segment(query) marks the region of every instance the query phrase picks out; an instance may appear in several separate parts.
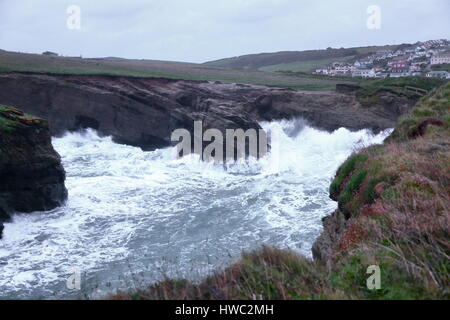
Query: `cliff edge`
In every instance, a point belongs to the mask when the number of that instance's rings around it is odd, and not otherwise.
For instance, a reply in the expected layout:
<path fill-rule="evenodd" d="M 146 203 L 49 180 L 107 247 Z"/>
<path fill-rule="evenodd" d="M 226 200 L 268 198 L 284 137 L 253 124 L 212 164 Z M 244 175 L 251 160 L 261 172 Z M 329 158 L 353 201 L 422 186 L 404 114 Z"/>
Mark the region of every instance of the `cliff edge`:
<path fill-rule="evenodd" d="M 67 191 L 64 184 L 65 178 L 65 172 L 61 164 L 60 156 L 53 148 L 48 124 L 45 120 L 24 113 L 18 109 L 12 107 L 0 106 L 0 239 L 3 228 L 2 222 L 9 220 L 11 212 L 26 212 L 50 210 L 62 204 L 67 199 Z"/>
<path fill-rule="evenodd" d="M 267 86 L 206 81 L 193 81 L 156 78 L 143 78 L 83 75 L 54 75 L 6 73 L 0 75 L 0 103 L 17 106 L 26 112 L 48 119 L 52 135 L 59 135 L 66 131 L 90 127 L 105 135 L 112 136 L 115 142 L 127 144 L 140 147 L 144 150 L 152 150 L 171 145 L 171 133 L 176 129 L 184 128 L 193 133 L 193 122 L 202 120 L 204 129 L 214 128 L 223 131 L 227 129 L 260 129 L 258 122 L 297 118 L 303 118 L 312 126 L 323 130 L 332 131 L 344 127 L 350 130 L 371 129 L 377 131 L 394 127 L 399 116 L 409 111 L 417 100 L 417 96 L 398 93 L 368 94 L 363 101 L 354 94 L 334 92 L 308 92 Z"/>

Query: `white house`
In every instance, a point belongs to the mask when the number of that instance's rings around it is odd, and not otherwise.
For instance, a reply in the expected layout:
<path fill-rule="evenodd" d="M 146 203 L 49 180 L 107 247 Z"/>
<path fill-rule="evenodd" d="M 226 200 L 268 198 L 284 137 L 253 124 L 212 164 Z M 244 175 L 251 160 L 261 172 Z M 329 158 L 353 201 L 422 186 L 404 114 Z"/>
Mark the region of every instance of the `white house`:
<path fill-rule="evenodd" d="M 446 71 L 431 71 L 426 74 L 426 77 L 431 78 L 437 78 L 446 79 L 450 79 L 450 73 Z"/>
<path fill-rule="evenodd" d="M 431 58 L 431 65 L 442 64 L 449 64 L 450 62 L 450 52 L 446 52 L 448 53 L 440 53 L 434 54 Z"/>
<path fill-rule="evenodd" d="M 328 74 L 330 73 L 330 69 L 327 67 L 322 67 L 315 70 L 316 75 L 317 74 Z"/>
<path fill-rule="evenodd" d="M 369 78 L 373 78 L 377 75 L 376 74 L 373 69 L 361 69 L 357 70 L 352 73 L 352 77 L 358 77 Z"/>
<path fill-rule="evenodd" d="M 386 78 L 388 75 L 388 73 L 378 72 L 377 72 L 375 76 L 377 78 Z"/>
<path fill-rule="evenodd" d="M 395 78 L 411 76 L 411 73 L 407 71 L 404 71 L 400 72 L 391 72 L 390 75 L 391 78 Z"/>

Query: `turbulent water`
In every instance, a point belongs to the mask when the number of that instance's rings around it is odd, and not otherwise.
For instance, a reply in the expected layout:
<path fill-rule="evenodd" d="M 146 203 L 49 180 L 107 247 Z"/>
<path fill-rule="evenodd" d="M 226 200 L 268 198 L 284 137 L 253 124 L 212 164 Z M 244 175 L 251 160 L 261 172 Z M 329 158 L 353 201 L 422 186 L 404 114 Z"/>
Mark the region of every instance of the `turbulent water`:
<path fill-rule="evenodd" d="M 312 243 L 321 231 L 321 218 L 335 210 L 336 204 L 328 198 L 328 186 L 337 168 L 355 148 L 381 142 L 388 132 L 373 136 L 366 130 L 356 132 L 340 129 L 332 133 L 323 132 L 303 125 L 302 121 L 282 121 L 262 124 L 278 140 L 274 140 L 271 155 L 263 159 L 232 165 L 227 168 L 209 163 L 203 163 L 192 157 L 175 160 L 172 147 L 145 153 L 138 148 L 113 143 L 110 137 L 100 137 L 93 131 L 69 134 L 53 140 L 54 147 L 61 154 L 67 174 L 66 185 L 69 191 L 69 198 L 65 206 L 49 212 L 14 216 L 13 222 L 5 224 L 4 240 L 0 242 L 0 298 L 49 298 L 100 297 L 119 288 L 126 290 L 156 281 L 164 276 L 198 278 L 207 274 L 214 269 L 223 267 L 237 259 L 241 251 L 253 249 L 265 244 L 292 249 L 309 256 Z M 78 270 L 81 276 L 81 290 L 68 290 L 65 280 Z"/>

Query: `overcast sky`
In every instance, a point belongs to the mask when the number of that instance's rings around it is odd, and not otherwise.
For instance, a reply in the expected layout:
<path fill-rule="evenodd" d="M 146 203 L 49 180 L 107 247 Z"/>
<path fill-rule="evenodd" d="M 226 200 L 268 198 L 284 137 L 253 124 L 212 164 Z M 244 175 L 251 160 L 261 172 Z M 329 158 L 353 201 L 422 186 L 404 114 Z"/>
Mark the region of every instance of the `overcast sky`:
<path fill-rule="evenodd" d="M 70 0 L 0 0 L 0 49 L 23 52 L 38 53 L 48 50 L 71 56 L 96 57 L 108 56 L 194 62 L 200 62 L 245 54 L 291 50 L 321 49 L 328 47 L 345 47 L 382 44 L 395 44 L 450 37 L 450 0 L 250 0 Z M 77 5 L 81 11 L 81 29 L 68 29 L 67 24 L 67 7 L 71 5 Z M 381 29 L 369 29 L 366 22 L 369 17 L 366 9 L 371 5 L 378 5 L 381 10 Z"/>

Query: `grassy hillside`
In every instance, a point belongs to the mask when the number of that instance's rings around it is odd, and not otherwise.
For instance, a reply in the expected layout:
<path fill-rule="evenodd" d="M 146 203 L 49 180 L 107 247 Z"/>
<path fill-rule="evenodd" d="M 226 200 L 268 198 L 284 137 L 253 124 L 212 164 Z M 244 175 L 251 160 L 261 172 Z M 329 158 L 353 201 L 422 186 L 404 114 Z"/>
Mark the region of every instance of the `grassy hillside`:
<path fill-rule="evenodd" d="M 188 80 L 202 80 L 245 83 L 263 85 L 286 87 L 302 90 L 334 90 L 337 80 L 321 79 L 305 76 L 295 78 L 284 75 L 252 70 L 233 70 L 221 68 L 209 67 L 204 65 L 187 63 L 147 60 L 134 60 L 113 58 L 99 59 L 90 59 L 59 57 L 53 57 L 36 54 L 26 54 L 10 52 L 0 50 L 0 72 L 31 72 L 65 74 L 88 75 L 96 74 L 139 77 L 157 77 Z"/>
<path fill-rule="evenodd" d="M 335 58 L 339 58 L 356 55 L 358 52 L 353 49 L 345 49 L 318 50 L 296 51 L 290 51 L 271 53 L 252 54 L 231 58 L 208 62 L 204 65 L 219 67 L 244 68 L 256 69 L 267 66 L 285 63 L 290 63 L 304 61 Z"/>
<path fill-rule="evenodd" d="M 285 63 L 272 65 L 260 67 L 259 70 L 264 71 L 270 72 L 281 71 L 304 72 L 309 72 L 313 71 L 319 67 L 329 64 L 336 61 L 340 61 L 344 62 L 354 58 L 355 56 L 350 56 L 334 58 L 330 58 L 314 60 L 298 61 L 289 63 Z"/>
<path fill-rule="evenodd" d="M 376 46 L 334 49 L 298 51 L 291 51 L 270 53 L 252 54 L 218 60 L 207 62 L 204 65 L 217 67 L 257 69 L 265 71 L 298 71 L 309 72 L 319 67 L 335 61 L 344 61 L 361 58 L 378 50 L 385 49 L 395 50 L 400 46 L 392 45 Z"/>
<path fill-rule="evenodd" d="M 324 220 L 335 219 L 338 214 L 345 215 L 346 223 L 333 246 L 327 268 L 319 263 L 300 256 L 290 251 L 267 247 L 248 253 L 244 253 L 239 261 L 223 271 L 219 271 L 198 283 L 181 280 L 166 280 L 143 289 L 119 293 L 109 298 L 116 299 L 331 299 L 450 299 L 450 293 L 450 81 L 421 99 L 410 114 L 401 119 L 393 134 L 381 145 L 365 148 L 353 154 L 339 169 L 330 187 L 330 196 L 338 201 L 339 210 Z M 372 265 L 380 266 L 381 275 L 381 289 L 369 290 L 366 283 L 368 277 L 367 268 Z"/>
<path fill-rule="evenodd" d="M 409 77 L 402 77 L 400 78 L 389 78 L 378 80 L 368 80 L 357 82 L 362 87 L 356 93 L 357 99 L 363 104 L 370 104 L 374 102 L 374 99 L 377 99 L 378 93 L 386 92 L 386 91 L 394 93 L 398 95 L 403 95 L 411 97 L 424 95 L 425 93 L 429 92 L 447 82 L 446 80 L 435 78 Z"/>

